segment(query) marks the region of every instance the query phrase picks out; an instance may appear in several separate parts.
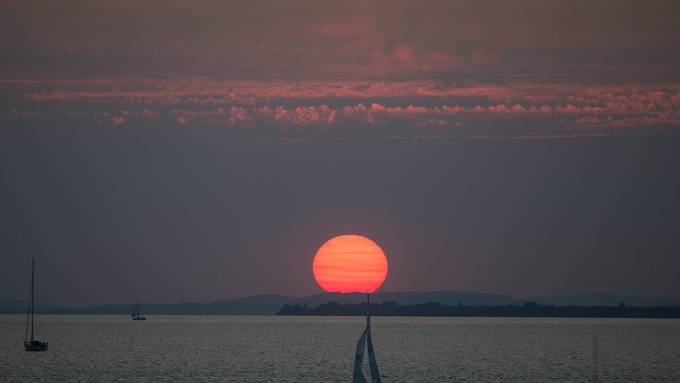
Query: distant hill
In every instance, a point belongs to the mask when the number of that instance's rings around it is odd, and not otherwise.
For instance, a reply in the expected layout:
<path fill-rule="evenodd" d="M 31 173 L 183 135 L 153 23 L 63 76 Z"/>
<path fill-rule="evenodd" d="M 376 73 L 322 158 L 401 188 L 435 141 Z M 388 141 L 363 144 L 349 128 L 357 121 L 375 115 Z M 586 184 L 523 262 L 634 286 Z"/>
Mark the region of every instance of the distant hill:
<path fill-rule="evenodd" d="M 191 303 L 162 304 L 144 303 L 140 306 L 143 315 L 271 315 L 280 310 L 283 305 L 316 306 L 330 302 L 339 302 L 343 304 L 361 303 L 365 301 L 365 294 L 332 294 L 323 293 L 302 297 L 293 297 L 281 295 L 258 295 L 229 300 L 218 301 L 206 303 Z M 371 296 L 372 303 L 395 302 L 401 305 L 413 305 L 436 302 L 446 306 L 454 306 L 459 304 L 467 306 L 491 306 L 520 305 L 528 300 L 513 299 L 511 295 L 456 291 L 434 291 L 430 292 L 380 292 Z M 530 298 L 531 301 L 545 305 L 564 306 L 568 305 L 581 306 L 614 306 L 622 302 L 630 306 L 665 306 L 680 305 L 680 300 L 631 297 L 616 295 L 590 295 L 584 294 L 561 297 L 544 297 Z M 61 307 L 41 305 L 36 306 L 36 312 L 48 314 L 95 314 L 124 315 L 130 314 L 132 310 L 132 301 L 130 304 L 85 306 L 79 307 Z M 27 304 L 22 300 L 0 299 L 0 314 L 25 314 Z"/>
<path fill-rule="evenodd" d="M 279 295 L 259 295 L 240 298 L 233 300 L 218 301 L 207 303 L 193 303 L 159 304 L 148 303 L 140 305 L 144 315 L 193 315 L 264 315 L 276 313 L 284 304 L 295 305 L 318 305 L 333 301 L 345 303 L 358 303 L 366 301 L 365 294 L 334 294 L 323 293 L 302 297 L 294 297 Z M 467 305 L 505 305 L 513 302 L 511 295 L 450 291 L 434 291 L 432 292 L 385 292 L 377 293 L 371 296 L 372 302 L 394 301 L 403 304 L 417 304 L 437 301 L 443 304 L 452 305 L 460 303 Z M 104 305 L 73 307 L 58 307 L 39 305 L 35 308 L 37 313 L 64 314 L 107 314 L 111 315 L 128 314 L 132 311 L 132 303 L 124 305 Z M 0 300 L 0 313 L 11 314 L 25 313 L 26 303 L 16 300 Z"/>

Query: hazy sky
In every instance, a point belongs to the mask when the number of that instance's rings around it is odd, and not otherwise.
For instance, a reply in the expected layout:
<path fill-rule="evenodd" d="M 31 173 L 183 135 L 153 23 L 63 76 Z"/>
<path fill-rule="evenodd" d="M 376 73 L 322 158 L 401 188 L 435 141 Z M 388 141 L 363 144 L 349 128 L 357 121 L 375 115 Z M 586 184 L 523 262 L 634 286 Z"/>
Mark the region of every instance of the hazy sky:
<path fill-rule="evenodd" d="M 318 292 L 310 270 L 315 250 L 332 235 L 354 233 L 370 236 L 387 251 L 391 269 L 383 290 L 456 289 L 508 293 L 522 296 L 595 292 L 680 297 L 680 89 L 680 7 L 677 1 L 249 1 L 162 1 L 78 2 L 3 1 L 0 25 L 0 297 L 21 298 L 26 294 L 31 256 L 39 257 L 40 295 L 47 302 L 71 304 L 142 301 L 168 302 L 230 298 L 256 293 L 307 294 Z"/>

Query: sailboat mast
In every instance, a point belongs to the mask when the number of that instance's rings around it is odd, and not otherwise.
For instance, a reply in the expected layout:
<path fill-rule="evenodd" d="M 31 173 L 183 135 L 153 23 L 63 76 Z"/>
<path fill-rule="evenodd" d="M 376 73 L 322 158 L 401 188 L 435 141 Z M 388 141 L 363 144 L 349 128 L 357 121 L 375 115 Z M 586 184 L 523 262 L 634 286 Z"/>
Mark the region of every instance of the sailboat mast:
<path fill-rule="evenodd" d="M 370 327 L 370 294 L 367 293 L 366 295 L 367 297 L 367 307 L 366 311 L 367 321 L 367 327 Z"/>
<path fill-rule="evenodd" d="M 35 260 L 33 257 L 32 262 L 32 268 L 31 289 L 31 341 L 35 340 L 34 339 L 34 290 L 35 268 Z"/>
<path fill-rule="evenodd" d="M 27 307 L 27 311 L 26 322 L 25 327 L 24 342 L 28 341 L 28 333 L 30 321 L 31 313 L 32 290 L 32 288 L 33 287 L 29 288 L 29 294 Z"/>

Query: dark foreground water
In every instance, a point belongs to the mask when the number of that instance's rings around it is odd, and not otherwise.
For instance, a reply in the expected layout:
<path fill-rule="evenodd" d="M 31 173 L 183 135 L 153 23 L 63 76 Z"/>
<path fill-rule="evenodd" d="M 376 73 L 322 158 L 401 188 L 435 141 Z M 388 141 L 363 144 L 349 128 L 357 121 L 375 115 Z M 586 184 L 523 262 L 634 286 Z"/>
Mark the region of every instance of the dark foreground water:
<path fill-rule="evenodd" d="M 44 316 L 39 318 L 38 335 L 50 343 L 48 353 L 28 353 L 23 350 L 24 317 L 20 316 L 0 316 L 0 381 L 17 382 L 70 382 L 111 381 L 124 382 L 201 381 L 230 382 L 349 382 L 355 343 L 362 332 L 363 318 L 332 317 L 152 316 L 145 322 L 134 322 L 125 316 Z M 378 361 L 385 382 L 584 382 L 588 381 L 635 382 L 680 382 L 680 320 L 602 319 L 412 318 L 374 318 L 373 333 Z"/>

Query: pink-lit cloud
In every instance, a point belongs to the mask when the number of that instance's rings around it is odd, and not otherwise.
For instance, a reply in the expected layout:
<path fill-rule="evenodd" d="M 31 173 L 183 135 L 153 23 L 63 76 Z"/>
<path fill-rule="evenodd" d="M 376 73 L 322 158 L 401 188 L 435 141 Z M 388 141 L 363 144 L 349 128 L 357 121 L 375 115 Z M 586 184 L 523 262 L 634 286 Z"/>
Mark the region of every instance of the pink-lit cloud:
<path fill-rule="evenodd" d="M 593 84 L 574 82 L 553 83 L 535 80 L 498 82 L 493 84 L 469 82 L 456 83 L 431 81 L 362 81 L 282 82 L 232 81 L 201 79 L 172 80 L 113 80 L 12 83 L 16 90 L 12 99 L 17 102 L 10 117 L 13 121 L 48 118 L 39 111 L 46 102 L 52 106 L 53 118 L 94 123 L 105 120 L 114 125 L 143 123 L 190 125 L 215 125 L 228 127 L 263 126 L 271 128 L 333 126 L 341 128 L 380 125 L 395 129 L 404 126 L 429 128 L 462 127 L 471 130 L 476 126 L 494 124 L 499 126 L 515 121 L 525 121 L 527 126 L 544 125 L 543 132 L 554 126 L 564 127 L 633 128 L 647 129 L 657 126 L 675 129 L 680 127 L 680 84 Z M 401 54 L 408 58 L 407 50 Z"/>
<path fill-rule="evenodd" d="M 229 120 L 230 124 L 234 125 L 241 124 L 248 122 L 252 120 L 248 112 L 245 108 L 241 107 L 232 106 L 230 109 L 230 115 Z"/>
<path fill-rule="evenodd" d="M 114 116 L 112 120 L 112 125 L 116 126 L 125 123 L 126 120 L 124 116 L 120 115 L 118 116 Z"/>

